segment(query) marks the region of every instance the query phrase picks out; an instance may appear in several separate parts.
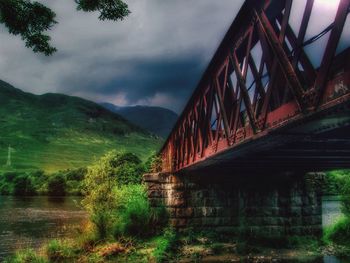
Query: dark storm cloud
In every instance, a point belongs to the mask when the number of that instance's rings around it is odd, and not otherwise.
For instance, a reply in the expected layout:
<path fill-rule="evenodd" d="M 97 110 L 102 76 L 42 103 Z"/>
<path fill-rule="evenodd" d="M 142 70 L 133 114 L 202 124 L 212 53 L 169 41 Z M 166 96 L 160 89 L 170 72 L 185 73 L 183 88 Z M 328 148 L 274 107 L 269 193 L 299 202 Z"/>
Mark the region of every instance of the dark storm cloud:
<path fill-rule="evenodd" d="M 136 104 L 140 102 L 151 98 L 159 92 L 173 98 L 176 98 L 180 101 L 175 105 L 168 105 L 172 108 L 180 108 L 183 103 L 181 99 L 186 100 L 193 91 L 192 87 L 196 86 L 198 80 L 205 68 L 202 58 L 198 55 L 193 57 L 150 59 L 131 61 L 123 61 L 122 64 L 129 69 L 129 73 L 113 78 L 107 84 L 98 86 L 94 83 L 88 83 L 81 87 L 77 88 L 77 92 L 86 92 L 95 94 L 97 93 L 112 97 L 118 92 L 124 94 L 124 98 L 131 104 Z M 62 83 L 62 86 L 68 87 L 72 80 L 64 80 L 68 83 Z M 67 88 L 64 92 L 70 92 Z"/>
<path fill-rule="evenodd" d="M 202 70 L 200 58 L 194 58 L 190 59 L 166 60 L 151 60 L 141 61 L 135 64 L 132 68 L 133 74 L 127 75 L 112 81 L 111 85 L 107 86 L 105 91 L 109 94 L 113 94 L 115 87 L 120 87 L 120 90 L 127 92 L 127 98 L 132 102 L 136 102 L 145 97 L 149 97 L 161 90 L 162 92 L 173 95 L 174 93 L 183 92 L 188 95 L 186 88 L 194 86 L 196 81 Z M 129 89 L 128 87 L 133 87 L 133 89 Z"/>
<path fill-rule="evenodd" d="M 143 104 L 164 106 L 179 111 L 194 89 L 218 45 L 239 9 L 243 1 L 223 0 L 218 1 L 206 0 L 132 0 L 128 1 L 132 14 L 123 22 L 98 22 L 97 14 L 77 12 L 73 1 L 49 0 L 40 0 L 56 11 L 59 23 L 50 33 L 58 51 L 53 57 L 45 57 L 25 48 L 23 43 L 19 38 L 9 35 L 4 28 L 0 26 L 0 78 L 24 90 L 38 94 L 49 92 L 57 92 L 80 96 L 96 101 L 106 101 L 121 105 Z"/>

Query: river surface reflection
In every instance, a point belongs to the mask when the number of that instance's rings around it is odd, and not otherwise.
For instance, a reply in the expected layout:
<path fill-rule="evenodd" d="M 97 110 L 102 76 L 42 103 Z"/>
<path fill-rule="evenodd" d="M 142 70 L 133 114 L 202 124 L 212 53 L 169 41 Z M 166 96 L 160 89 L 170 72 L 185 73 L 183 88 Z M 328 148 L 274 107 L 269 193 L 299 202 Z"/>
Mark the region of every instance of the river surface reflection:
<path fill-rule="evenodd" d="M 50 198 L 45 196 L 25 197 L 21 198 L 8 196 L 0 196 L 0 261 L 18 248 L 37 248 L 50 239 L 60 237 L 64 237 L 71 238 L 77 233 L 73 230 L 87 218 L 87 215 L 80 205 L 81 197 Z"/>

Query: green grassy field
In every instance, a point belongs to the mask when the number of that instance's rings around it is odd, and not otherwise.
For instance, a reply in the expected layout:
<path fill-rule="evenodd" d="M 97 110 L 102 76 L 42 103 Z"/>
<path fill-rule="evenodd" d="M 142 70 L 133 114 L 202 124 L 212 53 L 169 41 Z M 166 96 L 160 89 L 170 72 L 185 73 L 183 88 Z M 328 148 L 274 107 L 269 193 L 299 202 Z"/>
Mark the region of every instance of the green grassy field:
<path fill-rule="evenodd" d="M 153 152 L 159 149 L 162 142 L 147 132 L 131 124 L 118 115 L 111 112 L 94 103 L 80 98 L 67 96 L 59 94 L 49 94 L 38 96 L 21 91 L 0 80 L 0 171 L 9 169 L 24 170 L 42 169 L 49 172 L 71 168 L 76 168 L 88 165 L 94 160 L 110 150 L 127 151 L 135 153 L 144 160 Z M 6 166 L 9 145 L 13 149 L 11 153 L 11 167 Z"/>

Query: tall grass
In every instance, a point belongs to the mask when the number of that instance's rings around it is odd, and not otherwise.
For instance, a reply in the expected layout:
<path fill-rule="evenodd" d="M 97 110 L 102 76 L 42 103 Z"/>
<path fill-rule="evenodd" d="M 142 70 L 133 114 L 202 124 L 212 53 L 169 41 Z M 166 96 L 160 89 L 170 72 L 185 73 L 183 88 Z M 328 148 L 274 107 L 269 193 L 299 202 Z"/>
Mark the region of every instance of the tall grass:
<path fill-rule="evenodd" d="M 157 208 L 152 208 L 147 197 L 147 191 L 145 185 L 126 185 L 114 189 L 115 194 L 118 205 L 115 211 L 116 215 L 116 222 L 114 226 L 114 233 L 116 237 L 125 235 L 141 237 L 145 237 L 155 233 L 157 229 L 165 225 L 167 221 L 167 214 L 165 208 L 161 207 Z"/>

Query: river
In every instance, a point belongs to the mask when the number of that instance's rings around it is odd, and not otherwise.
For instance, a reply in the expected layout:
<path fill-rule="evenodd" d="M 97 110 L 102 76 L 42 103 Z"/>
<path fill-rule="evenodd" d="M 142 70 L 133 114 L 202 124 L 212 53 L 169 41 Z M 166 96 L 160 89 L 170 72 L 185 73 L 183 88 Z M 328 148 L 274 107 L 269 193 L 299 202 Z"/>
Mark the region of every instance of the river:
<path fill-rule="evenodd" d="M 45 196 L 25 197 L 22 198 L 9 196 L 0 196 L 0 261 L 18 248 L 37 248 L 52 238 L 63 237 L 69 238 L 74 236 L 76 228 L 87 218 L 87 214 L 80 206 L 81 197 L 50 198 Z"/>

